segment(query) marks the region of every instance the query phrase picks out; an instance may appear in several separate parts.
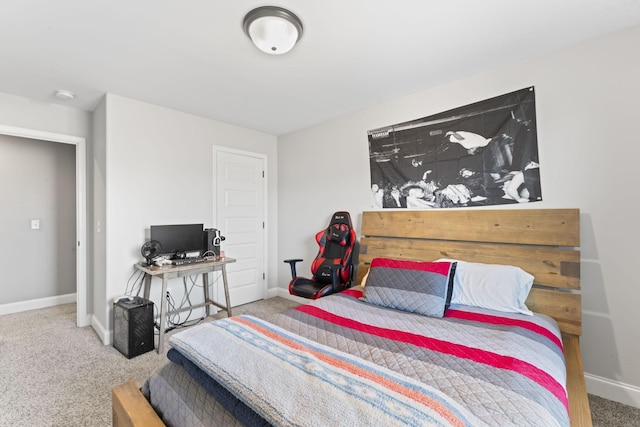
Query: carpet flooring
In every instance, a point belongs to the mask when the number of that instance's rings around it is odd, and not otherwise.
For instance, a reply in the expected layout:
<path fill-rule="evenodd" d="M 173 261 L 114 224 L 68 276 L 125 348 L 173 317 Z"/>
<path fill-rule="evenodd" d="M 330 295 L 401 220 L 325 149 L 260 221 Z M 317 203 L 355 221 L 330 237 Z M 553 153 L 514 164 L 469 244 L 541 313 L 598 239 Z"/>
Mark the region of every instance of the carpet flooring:
<path fill-rule="evenodd" d="M 0 316 L 0 413 L 0 427 L 18 426 L 61 427 L 103 427 L 111 425 L 111 387 L 133 378 L 139 386 L 151 372 L 166 361 L 166 355 L 149 352 L 128 360 L 112 346 L 104 346 L 91 327 L 79 328 L 75 326 L 76 304 L 65 304 L 56 307 Z M 595 396 L 589 396 L 595 426 L 626 427 L 640 426 L 640 409 L 627 406 Z M 259 317 L 282 311 L 295 305 L 292 301 L 278 297 L 233 308 L 234 314 L 250 314 Z"/>

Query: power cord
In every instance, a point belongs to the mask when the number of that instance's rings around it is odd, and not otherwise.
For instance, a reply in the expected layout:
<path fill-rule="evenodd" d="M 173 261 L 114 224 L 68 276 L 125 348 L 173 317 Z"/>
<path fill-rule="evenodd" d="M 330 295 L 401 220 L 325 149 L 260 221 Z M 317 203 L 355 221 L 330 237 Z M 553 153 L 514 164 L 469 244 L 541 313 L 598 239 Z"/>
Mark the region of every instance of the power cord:
<path fill-rule="evenodd" d="M 167 299 L 167 313 L 172 313 L 166 317 L 165 333 L 166 332 L 179 328 L 192 326 L 200 322 L 206 318 L 204 316 L 198 319 L 190 319 L 193 313 L 193 309 L 188 310 L 186 318 L 182 321 L 182 312 L 180 310 L 186 306 L 192 306 L 191 293 L 195 287 L 202 288 L 205 284 L 199 284 L 197 280 L 198 275 L 184 276 L 183 281 L 184 293 L 179 305 L 176 305 L 176 301 L 171 294 L 167 292 L 163 297 Z M 126 295 L 131 295 L 137 290 L 136 296 L 141 292 L 144 280 L 144 272 L 135 273 L 128 279 L 127 292 L 131 285 L 131 293 Z M 155 331 L 155 335 L 159 335 L 160 326 L 159 321 L 158 305 L 154 303 L 154 318 L 158 321 L 154 321 Z M 216 275 L 214 279 L 208 283 L 213 288 L 218 282 L 222 275 Z M 188 278 L 190 283 L 186 282 Z M 130 283 L 133 279 L 133 284 Z"/>
<path fill-rule="evenodd" d="M 141 292 L 144 279 L 144 272 L 139 270 L 134 270 L 134 271 L 129 278 L 126 285 L 124 295 L 133 296 L 139 296 Z"/>
<path fill-rule="evenodd" d="M 204 316 L 198 319 L 189 320 L 193 314 L 193 309 L 189 309 L 184 320 L 182 318 L 182 314 L 185 311 L 179 311 L 184 308 L 192 306 L 191 293 L 195 287 L 202 288 L 203 285 L 200 285 L 197 280 L 197 276 L 192 275 L 183 277 L 183 281 L 184 293 L 179 305 L 176 305 L 176 301 L 171 294 L 166 294 L 167 302 L 167 310 L 174 313 L 168 316 L 167 319 L 166 332 L 178 328 L 192 326 L 200 322 L 206 318 Z M 187 280 L 191 281 L 189 284 Z"/>

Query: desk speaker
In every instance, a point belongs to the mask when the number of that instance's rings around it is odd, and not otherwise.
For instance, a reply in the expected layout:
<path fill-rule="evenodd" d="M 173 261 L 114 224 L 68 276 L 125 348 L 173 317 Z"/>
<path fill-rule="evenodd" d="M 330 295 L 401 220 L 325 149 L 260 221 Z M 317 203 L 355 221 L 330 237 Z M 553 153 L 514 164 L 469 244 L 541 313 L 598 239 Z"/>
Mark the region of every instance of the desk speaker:
<path fill-rule="evenodd" d="M 140 297 L 131 297 L 131 299 L 122 298 L 118 301 L 114 302 L 113 313 L 114 334 L 113 341 L 113 346 L 125 356 L 130 359 L 141 354 L 145 353 L 154 349 L 154 319 L 153 302 Z"/>
<path fill-rule="evenodd" d="M 220 250 L 221 242 L 225 240 L 225 237 L 221 235 L 220 230 L 213 228 L 209 228 L 204 230 L 204 241 L 203 250 L 205 255 L 212 255 L 216 257 L 216 258 L 220 256 Z"/>

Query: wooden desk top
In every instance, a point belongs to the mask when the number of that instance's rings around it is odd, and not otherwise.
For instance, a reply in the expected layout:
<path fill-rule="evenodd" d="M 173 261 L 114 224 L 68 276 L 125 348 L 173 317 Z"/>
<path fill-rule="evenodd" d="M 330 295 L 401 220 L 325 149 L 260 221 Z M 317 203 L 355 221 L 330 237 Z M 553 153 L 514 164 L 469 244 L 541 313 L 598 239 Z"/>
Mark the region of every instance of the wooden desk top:
<path fill-rule="evenodd" d="M 177 265 L 165 265 L 161 266 L 153 265 L 146 266 L 141 263 L 135 263 L 135 268 L 143 272 L 152 276 L 161 275 L 169 273 L 174 273 L 187 272 L 195 270 L 203 270 L 214 271 L 228 264 L 236 262 L 236 259 L 225 257 L 226 258 L 206 260 L 201 262 L 197 262 L 189 264 Z"/>

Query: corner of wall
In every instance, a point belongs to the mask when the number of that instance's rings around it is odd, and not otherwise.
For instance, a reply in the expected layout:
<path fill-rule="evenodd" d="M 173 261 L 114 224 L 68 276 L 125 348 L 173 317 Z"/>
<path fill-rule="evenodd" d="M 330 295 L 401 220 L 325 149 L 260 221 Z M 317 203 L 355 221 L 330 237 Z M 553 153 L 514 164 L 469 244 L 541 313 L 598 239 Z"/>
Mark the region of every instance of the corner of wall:
<path fill-rule="evenodd" d="M 113 337 L 112 335 L 112 331 L 105 328 L 99 320 L 94 314 L 91 318 L 91 325 L 94 330 L 104 345 L 111 345 Z"/>

